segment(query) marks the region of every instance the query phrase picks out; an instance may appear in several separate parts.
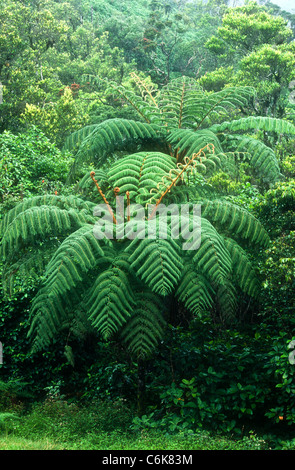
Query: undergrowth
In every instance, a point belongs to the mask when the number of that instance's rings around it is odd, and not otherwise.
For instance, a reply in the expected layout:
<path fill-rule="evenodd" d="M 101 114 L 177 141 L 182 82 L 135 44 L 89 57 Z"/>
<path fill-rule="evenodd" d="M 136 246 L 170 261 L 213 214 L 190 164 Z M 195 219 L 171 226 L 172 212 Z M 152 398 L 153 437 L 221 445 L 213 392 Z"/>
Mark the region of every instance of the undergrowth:
<path fill-rule="evenodd" d="M 124 400 L 118 400 L 113 402 L 99 401 L 85 405 L 69 402 L 49 396 L 43 403 L 35 403 L 27 411 L 9 411 L 9 413 L 2 413 L 3 417 L 0 433 L 0 450 L 31 449 L 45 449 L 50 450 L 57 449 L 80 450 L 171 450 L 260 450 L 269 448 L 267 443 L 253 432 L 242 438 L 237 439 L 216 434 L 200 429 L 186 431 L 182 430 L 169 431 L 156 426 L 152 429 L 139 428 L 136 424 L 133 410 L 128 408 Z"/>

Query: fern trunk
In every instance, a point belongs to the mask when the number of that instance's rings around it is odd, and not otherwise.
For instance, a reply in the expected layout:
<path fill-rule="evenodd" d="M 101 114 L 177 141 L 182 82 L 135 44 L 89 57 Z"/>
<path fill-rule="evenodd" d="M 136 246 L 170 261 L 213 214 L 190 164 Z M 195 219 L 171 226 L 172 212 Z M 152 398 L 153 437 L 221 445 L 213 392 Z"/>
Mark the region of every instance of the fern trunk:
<path fill-rule="evenodd" d="M 138 359 L 137 380 L 137 413 L 140 418 L 144 413 L 145 415 L 146 395 L 146 386 L 145 382 L 146 368 L 146 364 L 144 360 Z"/>

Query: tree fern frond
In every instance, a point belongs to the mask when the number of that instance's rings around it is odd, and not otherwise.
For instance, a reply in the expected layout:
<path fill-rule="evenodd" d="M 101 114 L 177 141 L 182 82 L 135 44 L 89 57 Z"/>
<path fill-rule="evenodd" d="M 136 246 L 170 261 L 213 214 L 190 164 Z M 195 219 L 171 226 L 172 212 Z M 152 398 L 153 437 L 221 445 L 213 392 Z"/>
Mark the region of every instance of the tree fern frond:
<path fill-rule="evenodd" d="M 162 124 L 162 119 L 161 112 L 155 98 L 155 90 L 143 79 L 133 72 L 131 75 L 136 87 L 140 91 L 140 96 L 134 91 L 127 88 L 112 81 L 108 81 L 100 78 L 92 78 L 92 81 L 99 83 L 103 82 L 106 86 L 106 92 L 114 93 L 122 98 L 121 99 L 133 107 L 140 117 L 147 123 Z"/>
<path fill-rule="evenodd" d="M 249 159 L 250 164 L 262 178 L 266 181 L 271 182 L 275 182 L 280 179 L 281 175 L 277 158 L 273 150 L 262 142 L 254 138 L 250 137 L 243 137 L 231 135 L 227 137 L 230 149 L 234 148 L 236 152 L 244 153 Z"/>
<path fill-rule="evenodd" d="M 192 263 L 188 263 L 185 267 L 181 275 L 178 287 L 176 291 L 176 296 L 184 303 L 185 307 L 195 315 L 201 317 L 204 312 L 208 311 L 212 307 L 214 300 L 214 292 L 211 285 L 204 275 L 200 274 Z"/>
<path fill-rule="evenodd" d="M 208 94 L 204 94 L 203 99 L 199 101 L 198 106 L 201 111 L 196 116 L 196 120 L 195 129 L 197 130 L 207 125 L 211 125 L 215 118 L 222 116 L 229 116 L 232 111 L 232 109 L 246 106 L 255 94 L 255 90 L 251 87 L 228 87 L 218 92 Z"/>
<path fill-rule="evenodd" d="M 251 263 L 246 253 L 235 240 L 228 238 L 224 238 L 224 243 L 232 258 L 233 274 L 236 283 L 240 288 L 244 292 L 248 295 L 252 297 L 257 297 L 259 290 L 259 284 L 258 279 Z"/>
<path fill-rule="evenodd" d="M 90 189 L 93 188 L 93 181 L 90 175 L 90 171 L 87 171 L 85 174 L 78 183 L 77 188 L 78 190 L 82 191 L 86 189 Z M 108 183 L 108 177 L 106 171 L 105 171 L 101 169 L 91 169 L 93 170 L 95 174 L 95 178 L 100 186 L 101 186 Z"/>
<path fill-rule="evenodd" d="M 197 106 L 198 101 L 203 95 L 203 91 L 194 79 L 193 79 L 184 76 L 171 81 L 164 87 L 160 91 L 158 99 L 159 105 L 163 112 L 166 124 L 171 129 L 190 127 L 195 120 L 196 104 Z"/>
<path fill-rule="evenodd" d="M 18 279 L 21 279 L 22 285 L 30 285 L 31 281 L 39 283 L 47 264 L 56 250 L 57 246 L 56 240 L 50 240 L 50 241 L 36 246 L 29 249 L 20 257 L 19 257 L 17 261 L 4 265 L 3 269 L 2 280 L 3 291 L 5 295 L 12 295 L 18 287 Z"/>
<path fill-rule="evenodd" d="M 81 136 L 82 131 L 78 131 L 71 135 L 71 140 L 68 140 L 66 149 L 70 149 L 75 145 L 80 144 L 72 170 L 73 173 L 77 165 L 94 160 L 96 164 L 101 162 L 104 156 L 115 150 L 119 150 L 123 145 L 126 146 L 130 142 L 141 142 L 149 140 L 158 140 L 161 134 L 161 128 L 142 122 L 132 120 L 120 119 L 110 119 L 96 125 L 82 140 Z"/>
<path fill-rule="evenodd" d="M 225 278 L 222 284 L 218 286 L 216 294 L 217 303 L 219 307 L 220 315 L 222 320 L 226 322 L 226 323 L 233 319 L 236 310 L 237 304 L 237 294 L 235 286 L 231 279 Z"/>
<path fill-rule="evenodd" d="M 152 228 L 150 220 L 147 225 L 145 221 L 137 223 L 137 236 L 125 249 L 125 253 L 130 253 L 129 257 L 132 268 L 137 276 L 151 288 L 153 292 L 165 296 L 171 292 L 178 280 L 183 265 L 181 257 L 180 248 L 176 241 L 171 237 L 169 224 L 165 228 L 165 233 L 160 233 L 164 229 L 163 224 L 159 223 L 157 218 L 154 219 L 155 224 Z"/>
<path fill-rule="evenodd" d="M 155 294 L 147 291 L 135 292 L 135 304 L 132 315 L 121 332 L 121 336 L 124 342 L 127 346 L 131 354 L 141 359 L 147 359 L 156 347 L 159 341 L 163 336 L 165 324 L 163 316 L 163 301 Z"/>
<path fill-rule="evenodd" d="M 164 174 L 159 182 L 158 181 L 157 187 L 152 188 L 149 192 L 153 195 L 150 199 L 149 203 L 156 202 L 154 211 L 155 211 L 165 196 L 180 182 L 184 182 L 188 183 L 190 179 L 194 178 L 198 182 L 200 175 L 199 171 L 203 171 L 199 168 L 204 166 L 202 162 L 207 160 L 207 155 L 210 155 L 214 150 L 211 145 L 206 145 L 205 147 L 200 149 L 190 157 L 185 157 L 183 163 L 177 163 L 177 166 L 169 171 L 169 173 Z"/>
<path fill-rule="evenodd" d="M 109 171 L 107 175 L 111 186 L 120 188 L 120 194 L 124 194 L 127 190 L 130 195 L 130 199 L 134 202 L 143 202 L 149 194 L 149 192 L 164 175 L 174 168 L 176 162 L 175 158 L 163 153 L 157 152 L 140 152 L 125 157 L 116 162 Z"/>
<path fill-rule="evenodd" d="M 232 132 L 241 131 L 258 130 L 262 130 L 270 132 L 275 132 L 278 134 L 284 134 L 295 135 L 295 128 L 294 124 L 286 120 L 268 117 L 254 116 L 249 116 L 251 117 L 241 118 L 237 120 L 226 121 L 221 124 L 216 124 L 210 127 L 210 130 L 215 133 L 227 131 Z"/>
<path fill-rule="evenodd" d="M 115 261 L 111 266 L 99 274 L 87 294 L 85 302 L 88 311 L 89 319 L 94 327 L 103 337 L 107 339 L 121 328 L 132 314 L 135 302 L 134 295 L 127 274 Z"/>
<path fill-rule="evenodd" d="M 34 206 L 17 214 L 16 216 L 8 226 L 2 238 L 1 246 L 1 250 L 4 260 L 10 254 L 18 250 L 22 244 L 34 243 L 37 237 L 42 237 L 55 236 L 58 234 L 66 233 L 74 228 L 80 227 L 90 222 L 95 222 L 94 217 L 85 210 L 77 211 L 74 209 L 67 210 L 52 206 Z"/>
<path fill-rule="evenodd" d="M 42 195 L 24 199 L 13 208 L 6 213 L 0 223 L 0 236 L 2 236 L 10 223 L 20 214 L 28 209 L 41 206 L 56 207 L 62 209 L 73 209 L 89 211 L 91 214 L 95 206 L 95 203 L 88 201 L 86 201 L 76 196 L 68 196 L 46 195 Z"/>
<path fill-rule="evenodd" d="M 254 243 L 258 243 L 263 246 L 267 246 L 269 242 L 269 235 L 257 218 L 256 218 L 247 210 L 228 200 L 220 199 L 215 200 L 207 200 L 202 203 L 202 216 L 213 222 L 217 222 L 220 227 L 225 227 L 227 231 L 242 238 L 247 239 Z"/>
<path fill-rule="evenodd" d="M 63 295 L 66 290 L 70 290 L 76 287 L 78 283 L 82 281 L 85 274 L 96 266 L 104 256 L 104 251 L 102 247 L 102 242 L 97 240 L 94 233 L 92 224 L 87 224 L 74 232 L 63 241 L 51 259 L 46 268 L 44 276 L 44 280 L 47 290 L 54 291 L 59 295 Z"/>
<path fill-rule="evenodd" d="M 201 222 L 201 241 L 200 245 L 192 259 L 199 271 L 204 274 L 209 281 L 212 282 L 213 287 L 221 285 L 231 272 L 232 266 L 231 258 L 222 238 L 210 222 L 202 217 Z"/>
<path fill-rule="evenodd" d="M 210 145 L 214 147 L 214 152 L 208 152 L 209 165 L 212 160 L 215 164 L 215 165 L 219 163 L 219 158 L 215 155 L 223 152 L 221 145 L 218 139 L 215 134 L 208 130 L 201 130 L 197 132 L 189 129 L 180 129 L 176 130 L 172 130 L 166 140 L 173 145 L 173 149 L 177 149 L 178 154 L 182 154 L 190 158 L 194 153 L 198 153 L 200 149 L 205 148 L 205 146 Z M 215 156 L 212 158 L 213 154 Z"/>

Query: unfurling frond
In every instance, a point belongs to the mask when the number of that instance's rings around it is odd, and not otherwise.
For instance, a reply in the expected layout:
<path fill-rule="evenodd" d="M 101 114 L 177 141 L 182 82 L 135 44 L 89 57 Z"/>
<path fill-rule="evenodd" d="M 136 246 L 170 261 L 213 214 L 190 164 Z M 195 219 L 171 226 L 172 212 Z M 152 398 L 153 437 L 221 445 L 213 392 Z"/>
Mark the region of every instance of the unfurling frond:
<path fill-rule="evenodd" d="M 55 240 L 50 240 L 46 243 L 43 242 L 35 246 L 28 249 L 23 255 L 18 257 L 17 261 L 11 261 L 11 263 L 6 263 L 3 268 L 2 281 L 4 294 L 12 295 L 18 286 L 18 280 L 21 279 L 22 285 L 29 285 L 33 281 L 39 284 L 47 264 L 50 260 L 57 248 L 57 244 Z"/>

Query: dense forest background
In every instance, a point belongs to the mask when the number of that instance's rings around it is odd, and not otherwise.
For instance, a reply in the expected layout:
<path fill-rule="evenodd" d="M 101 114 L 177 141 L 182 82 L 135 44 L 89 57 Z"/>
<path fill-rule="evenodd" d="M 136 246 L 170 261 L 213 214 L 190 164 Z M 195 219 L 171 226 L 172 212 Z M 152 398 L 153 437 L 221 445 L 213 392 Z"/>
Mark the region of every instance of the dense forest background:
<path fill-rule="evenodd" d="M 113 118 L 132 120 L 136 118 L 135 109 L 113 89 L 122 87 L 133 94 L 140 79 L 156 94 L 173 81 L 184 76 L 194 80 L 208 96 L 237 86 L 254 87 L 255 95 L 245 108 L 241 106 L 229 119 L 249 116 L 282 119 L 295 125 L 295 12 L 285 11 L 274 3 L 247 1 L 243 6 L 230 6 L 226 0 L 87 0 L 79 1 L 23 0 L 0 0 L 0 221 L 17 203 L 34 196 L 52 194 L 67 196 L 79 193 L 78 180 L 92 167 L 90 161 L 80 168 L 74 181 L 67 178 L 78 149 L 67 146 L 70 136 L 87 126 L 96 125 Z M 78 322 L 73 329 L 64 328 L 46 350 L 33 352 L 27 334 L 30 322 L 30 307 L 40 279 L 18 271 L 11 291 L 4 276 L 2 281 L 5 292 L 0 298 L 0 340 L 3 346 L 0 387 L 0 407 L 4 409 L 47 396 L 49 390 L 70 401 L 123 400 L 127 407 L 137 407 L 139 393 L 145 395 L 136 423 L 139 428 L 159 426 L 170 431 L 202 427 L 240 434 L 247 428 L 262 429 L 266 434 L 291 436 L 295 423 L 295 374 L 289 346 L 295 337 L 295 149 L 295 134 L 255 129 L 255 137 L 271 148 L 277 158 L 280 174 L 280 181 L 267 181 L 250 172 L 248 162 L 240 161 L 238 174 L 233 177 L 221 168 L 208 181 L 213 189 L 243 207 L 262 222 L 270 237 L 269 247 L 251 250 L 250 256 L 261 285 L 260 295 L 255 299 L 239 293 L 235 319 L 224 323 L 214 311 L 206 310 L 192 321 L 184 315 L 185 306 L 180 302 L 171 310 L 164 336 L 151 356 L 142 363 L 132 356 L 116 335 L 107 342 Z M 115 162 L 120 152 L 113 150 L 108 157 Z"/>

